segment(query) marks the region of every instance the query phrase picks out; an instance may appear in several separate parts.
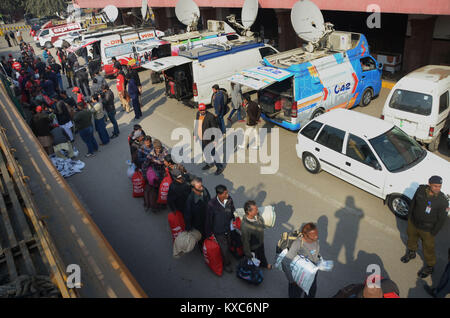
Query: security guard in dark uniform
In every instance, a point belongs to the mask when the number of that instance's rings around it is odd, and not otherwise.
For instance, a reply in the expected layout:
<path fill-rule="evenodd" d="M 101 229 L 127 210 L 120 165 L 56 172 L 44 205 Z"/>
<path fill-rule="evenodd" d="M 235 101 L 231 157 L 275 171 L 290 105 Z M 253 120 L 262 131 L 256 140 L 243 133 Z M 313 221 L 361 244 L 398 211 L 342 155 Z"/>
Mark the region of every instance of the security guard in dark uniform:
<path fill-rule="evenodd" d="M 400 259 L 404 264 L 416 257 L 416 252 L 418 248 L 418 243 L 419 237 L 422 241 L 423 251 L 426 265 L 417 273 L 420 278 L 424 278 L 433 273 L 433 268 L 436 263 L 435 246 L 435 237 L 443 226 L 447 217 L 448 199 L 441 191 L 442 182 L 442 178 L 438 176 L 432 176 L 429 180 L 429 185 L 420 185 L 413 198 L 409 210 L 409 215 L 407 232 L 408 238 L 406 254 Z"/>

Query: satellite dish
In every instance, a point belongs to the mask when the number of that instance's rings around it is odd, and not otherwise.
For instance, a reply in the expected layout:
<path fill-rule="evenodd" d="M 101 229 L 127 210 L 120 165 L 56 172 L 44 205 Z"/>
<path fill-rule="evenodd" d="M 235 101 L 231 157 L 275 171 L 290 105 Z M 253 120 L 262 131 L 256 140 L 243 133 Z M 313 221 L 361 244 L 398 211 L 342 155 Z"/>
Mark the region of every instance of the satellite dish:
<path fill-rule="evenodd" d="M 176 5 L 175 9 L 175 13 L 179 21 L 184 24 L 188 26 L 188 31 L 196 30 L 197 23 L 200 16 L 200 12 L 199 8 L 196 3 L 192 0 L 179 0 Z"/>
<path fill-rule="evenodd" d="M 323 16 L 320 10 L 315 4 L 308 0 L 302 0 L 295 3 L 291 11 L 291 22 L 296 33 L 300 38 L 308 42 L 316 43 L 324 36 L 325 32 L 325 25 L 324 21 Z"/>
<path fill-rule="evenodd" d="M 249 29 L 252 26 L 256 19 L 259 5 L 258 0 L 246 0 L 244 3 L 241 13 L 242 25 L 243 25 L 245 29 Z"/>
<path fill-rule="evenodd" d="M 148 1 L 146 0 L 142 0 L 141 11 L 142 17 L 145 22 L 146 18 L 148 7 Z"/>
<path fill-rule="evenodd" d="M 103 10 L 107 17 L 110 22 L 114 22 L 117 18 L 119 13 L 117 7 L 113 5 L 107 5 Z"/>

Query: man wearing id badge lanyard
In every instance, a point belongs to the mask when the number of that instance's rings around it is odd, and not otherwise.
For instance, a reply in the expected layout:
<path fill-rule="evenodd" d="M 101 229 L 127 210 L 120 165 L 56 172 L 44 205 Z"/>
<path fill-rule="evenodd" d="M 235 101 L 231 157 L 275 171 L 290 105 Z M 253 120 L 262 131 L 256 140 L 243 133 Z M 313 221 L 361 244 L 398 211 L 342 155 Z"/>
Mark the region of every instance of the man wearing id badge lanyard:
<path fill-rule="evenodd" d="M 440 191 L 442 186 L 442 178 L 438 176 L 432 176 L 429 180 L 429 185 L 420 185 L 415 194 L 410 205 L 407 233 L 408 237 L 407 248 L 407 253 L 400 259 L 404 264 L 416 257 L 416 252 L 418 248 L 418 243 L 419 237 L 422 241 L 423 251 L 426 265 L 417 273 L 420 278 L 425 278 L 433 273 L 433 270 L 436 263 L 435 246 L 435 237 L 443 226 L 447 217 L 448 200 L 444 194 Z"/>

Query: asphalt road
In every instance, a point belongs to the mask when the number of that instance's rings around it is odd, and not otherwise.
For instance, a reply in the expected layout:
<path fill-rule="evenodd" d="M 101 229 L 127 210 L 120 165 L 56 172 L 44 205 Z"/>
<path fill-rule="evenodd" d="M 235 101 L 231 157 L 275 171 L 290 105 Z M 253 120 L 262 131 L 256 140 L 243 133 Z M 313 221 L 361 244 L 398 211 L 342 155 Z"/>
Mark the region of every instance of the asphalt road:
<path fill-rule="evenodd" d="M 406 222 L 396 218 L 379 199 L 325 172 L 313 176 L 305 170 L 295 151 L 296 134 L 280 128 L 278 141 L 269 144 L 271 149 L 279 147 L 280 161 L 278 171 L 273 175 L 260 175 L 261 164 L 228 164 L 223 174 L 219 176 L 214 176 L 215 167 L 208 172 L 201 171 L 199 164 L 186 164 L 188 171 L 203 178 L 205 185 L 213 195 L 215 185 L 222 184 L 226 185 L 237 207 L 241 207 L 249 199 L 255 200 L 259 206 L 274 204 L 277 215 L 275 227 L 265 231 L 266 255 L 269 261 L 274 262 L 276 244 L 282 232 L 299 228 L 301 224 L 310 221 L 318 223 L 321 252 L 324 258 L 334 260 L 335 266 L 332 272 L 319 272 L 317 297 L 330 297 L 347 284 L 362 282 L 366 275 L 366 267 L 371 264 L 379 264 L 383 276 L 392 278 L 399 285 L 401 297 L 428 297 L 422 287 L 424 281 L 435 286 L 447 262 L 448 237 L 450 237 L 450 224 L 448 220 L 435 241 L 438 260 L 433 276 L 422 281 L 416 276 L 423 263 L 423 254 L 407 264 L 400 263 L 400 257 L 405 253 L 406 233 Z M 178 143 L 170 138 L 173 130 L 181 127 L 192 128 L 195 111 L 165 96 L 162 84 L 151 85 L 148 71 L 142 71 L 140 76 L 144 86 L 142 119 L 135 122 L 133 113 L 118 112 L 120 136 L 101 148 L 101 152 L 89 159 L 83 158 L 87 150 L 78 135 L 76 145 L 80 151 L 80 159 L 87 162 L 83 172 L 71 177 L 67 180 L 109 242 L 145 291 L 151 297 L 288 297 L 287 281 L 283 273 L 277 270 L 264 271 L 264 282 L 258 287 L 248 285 L 236 278 L 235 274 L 224 273 L 222 277 L 216 276 L 207 266 L 198 249 L 178 259 L 172 258 L 172 244 L 166 211 L 155 214 L 144 212 L 142 199 L 132 199 L 131 183 L 126 174 L 129 153 L 127 138 L 134 123 L 139 123 L 147 133 L 171 147 Z M 383 89 L 379 97 L 367 107 L 353 110 L 379 116 L 389 90 Z M 439 155 L 449 160 L 449 154 L 444 146 Z M 235 123 L 232 127 L 242 127 L 243 123 Z M 107 123 L 108 132 L 112 132 L 111 124 Z M 264 128 L 274 126 L 263 123 Z M 111 85 L 115 94 L 115 85 Z"/>

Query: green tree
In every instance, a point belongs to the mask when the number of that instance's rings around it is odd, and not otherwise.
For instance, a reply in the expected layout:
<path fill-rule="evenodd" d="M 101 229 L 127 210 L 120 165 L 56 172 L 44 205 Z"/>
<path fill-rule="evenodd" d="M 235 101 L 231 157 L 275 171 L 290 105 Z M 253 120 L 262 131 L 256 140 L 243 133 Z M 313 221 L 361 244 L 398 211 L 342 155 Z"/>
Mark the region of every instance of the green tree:
<path fill-rule="evenodd" d="M 15 11 L 22 9 L 24 9 L 25 5 L 25 0 L 0 0 L 0 11 L 5 15 L 11 14 Z"/>
<path fill-rule="evenodd" d="M 26 11 L 35 15 L 36 16 L 41 17 L 50 15 L 54 15 L 57 13 L 62 13 L 66 11 L 67 5 L 66 0 L 25 0 L 25 7 Z M 16 1 L 14 0 L 7 0 L 10 1 Z M 3 1 L 5 0 L 0 0 Z"/>

